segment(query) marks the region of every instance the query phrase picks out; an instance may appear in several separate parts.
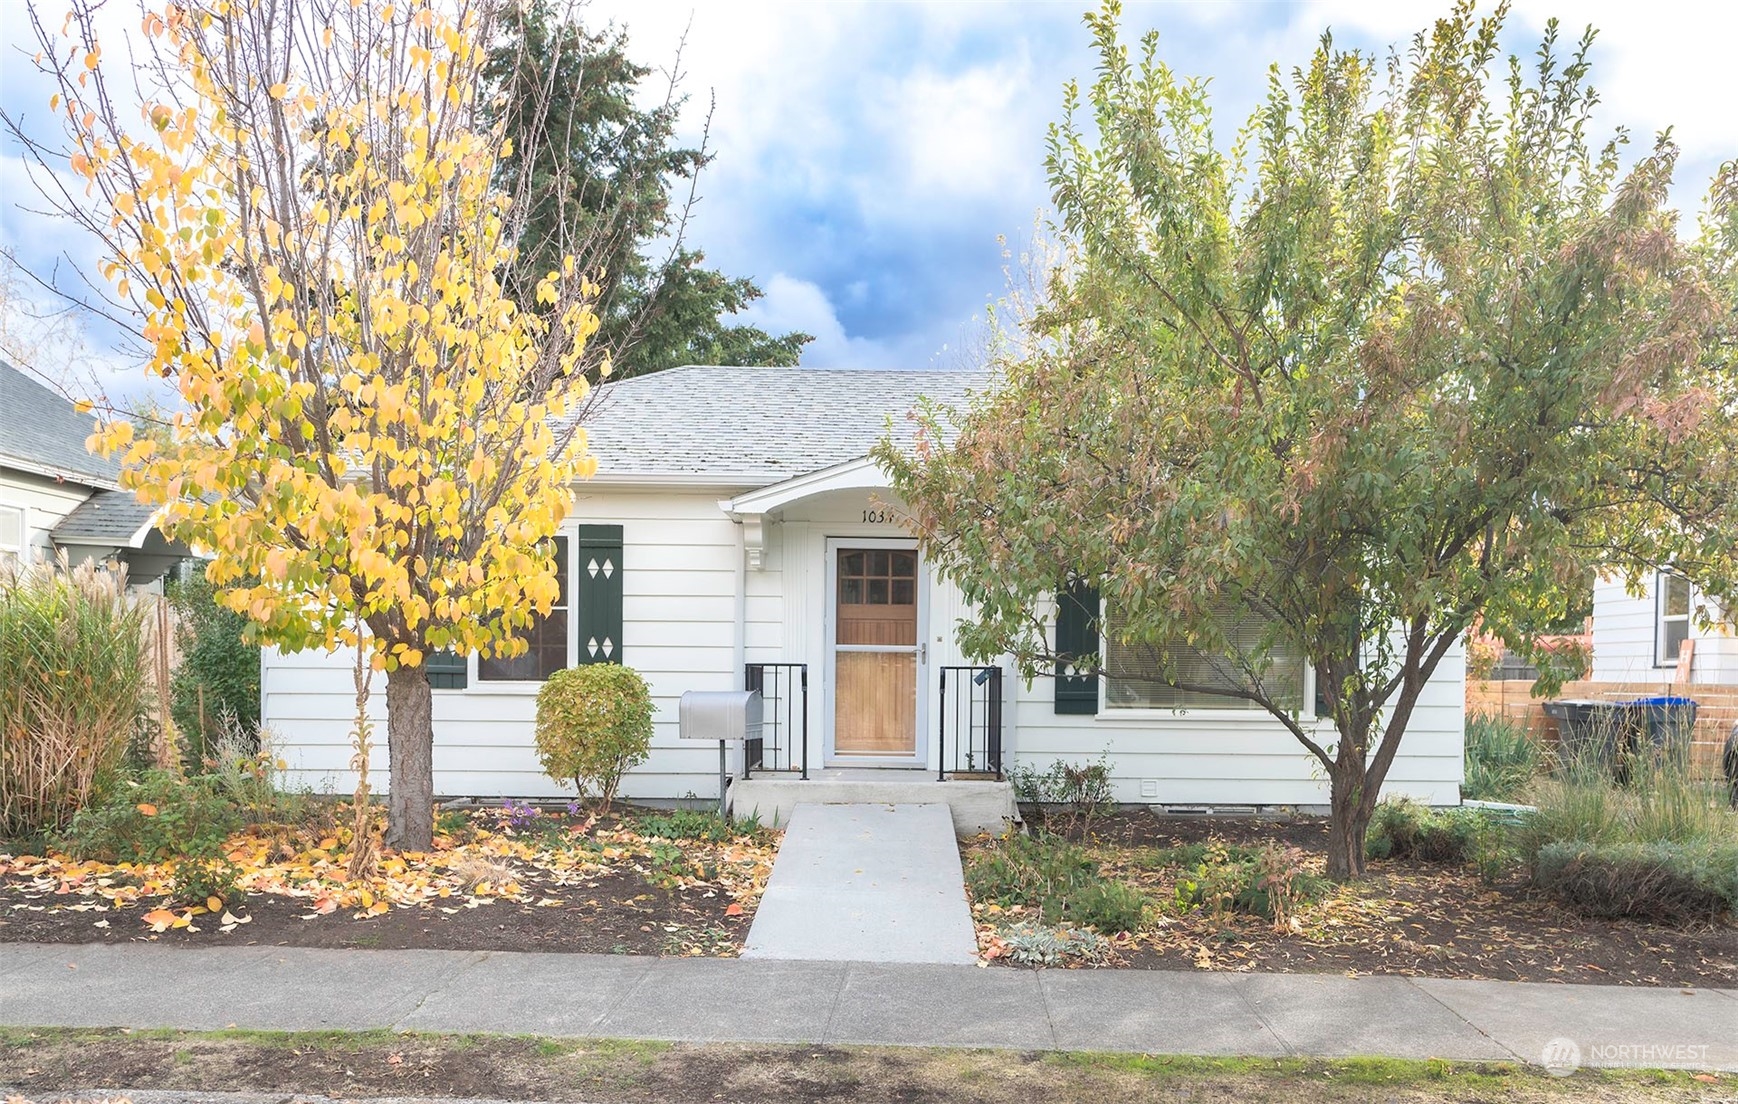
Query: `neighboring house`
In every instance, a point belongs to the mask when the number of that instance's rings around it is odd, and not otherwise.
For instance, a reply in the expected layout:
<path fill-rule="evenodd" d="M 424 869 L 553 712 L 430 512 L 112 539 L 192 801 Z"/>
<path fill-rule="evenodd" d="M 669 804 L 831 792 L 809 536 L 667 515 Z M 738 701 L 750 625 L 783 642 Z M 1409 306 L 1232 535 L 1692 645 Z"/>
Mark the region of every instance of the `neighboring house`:
<path fill-rule="evenodd" d="M 1621 577 L 1597 579 L 1593 592 L 1591 681 L 1606 683 L 1676 683 L 1681 686 L 1738 686 L 1738 641 L 1730 618 L 1708 600 L 1688 577 L 1663 569 L 1640 579 L 1640 593 L 1634 595 Z M 1691 642 L 1687 680 L 1678 679 L 1680 657 L 1685 641 Z M 1699 614 L 1705 609 L 1713 623 L 1699 624 Z"/>
<path fill-rule="evenodd" d="M 1106 760 L 1119 801 L 1180 806 L 1321 806 L 1328 794 L 1320 768 L 1276 721 L 1229 698 L 1180 697 L 1143 680 L 1043 677 L 1025 685 L 1007 668 L 974 667 L 958 652 L 954 626 L 967 612 L 956 588 L 933 576 L 869 450 L 888 429 L 909 440 L 908 413 L 922 396 L 956 404 L 989 377 L 957 372 L 686 367 L 609 384 L 586 422 L 600 471 L 576 489 L 575 508 L 559 544 L 562 599 L 531 635 L 531 650 L 516 659 L 445 658 L 433 666 L 436 792 L 450 796 L 555 796 L 562 790 L 541 773 L 532 745 L 535 696 L 544 677 L 565 665 L 619 661 L 648 678 L 657 708 L 653 751 L 623 782 L 623 795 L 650 800 L 717 795 L 717 746 L 678 738 L 678 700 L 684 691 L 760 687 L 768 697 L 766 738 L 747 754 L 756 779 L 808 777 L 788 784 L 820 799 L 828 786 L 874 781 L 881 801 L 996 770 Z M 262 715 L 295 781 L 347 792 L 354 693 L 349 659 L 320 652 L 283 654 L 267 649 L 262 662 Z M 1449 657 L 1419 703 L 1386 789 L 1436 804 L 1457 804 L 1462 773 L 1463 662 Z M 1070 647 L 1096 647 L 1074 609 L 1061 627 Z M 1298 663 L 1298 699 L 1314 701 L 1308 675 Z M 1141 661 L 1112 649 L 1110 669 Z M 745 753 L 732 750 L 729 771 L 740 777 Z M 380 738 L 374 767 L 387 768 Z"/>
<path fill-rule="evenodd" d="M 65 552 L 73 562 L 117 560 L 127 565 L 129 583 L 138 587 L 153 584 L 189 553 L 185 547 L 168 541 L 152 524 L 158 508 L 139 503 L 132 492 L 118 489 L 119 463 L 90 453 L 85 444 L 97 425 L 91 416 L 79 412 L 70 401 L 10 365 L 0 362 L 0 560 L 37 562 Z"/>

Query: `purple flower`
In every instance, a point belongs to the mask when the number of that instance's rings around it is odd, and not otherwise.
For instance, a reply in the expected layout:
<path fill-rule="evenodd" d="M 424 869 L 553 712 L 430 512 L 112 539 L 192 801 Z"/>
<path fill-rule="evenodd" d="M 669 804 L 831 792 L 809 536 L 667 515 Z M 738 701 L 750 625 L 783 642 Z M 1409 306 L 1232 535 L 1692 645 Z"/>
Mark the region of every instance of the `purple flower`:
<path fill-rule="evenodd" d="M 530 827 L 541 815 L 540 811 L 528 802 L 510 800 L 505 803 L 503 809 L 506 814 L 509 827 L 516 830 L 523 830 Z"/>

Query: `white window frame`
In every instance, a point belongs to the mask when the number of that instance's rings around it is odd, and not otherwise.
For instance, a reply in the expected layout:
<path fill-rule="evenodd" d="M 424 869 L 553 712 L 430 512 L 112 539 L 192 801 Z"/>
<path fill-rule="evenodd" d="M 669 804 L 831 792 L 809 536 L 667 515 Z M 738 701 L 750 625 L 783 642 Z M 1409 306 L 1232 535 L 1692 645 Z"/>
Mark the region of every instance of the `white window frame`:
<path fill-rule="evenodd" d="M 25 508 L 21 506 L 0 505 L 0 514 L 8 514 L 17 516 L 17 527 L 18 537 L 16 546 L 0 545 L 0 563 L 9 562 L 6 557 L 11 557 L 10 561 L 21 565 L 30 562 L 26 552 L 29 546 L 28 519 Z"/>
<path fill-rule="evenodd" d="M 1667 625 L 1679 623 L 1683 624 L 1683 640 L 1693 639 L 1693 613 L 1696 597 L 1695 588 L 1688 578 L 1669 569 L 1662 569 L 1656 573 L 1654 593 L 1655 601 L 1654 634 L 1655 668 L 1675 667 L 1678 661 L 1677 649 L 1666 655 Z M 1671 614 L 1667 612 L 1667 590 L 1674 583 L 1681 583 L 1684 589 L 1684 614 Z"/>
<path fill-rule="evenodd" d="M 578 653 L 577 644 L 578 620 L 574 613 L 577 582 L 578 529 L 576 525 L 564 527 L 555 535 L 565 541 L 566 550 L 567 606 L 559 607 L 568 612 L 566 636 L 566 667 L 572 667 Z M 484 692 L 537 693 L 547 680 L 535 679 L 486 679 L 481 676 L 481 653 L 472 650 L 467 657 L 466 687 L 449 689 L 444 692 L 459 694 Z"/>
<path fill-rule="evenodd" d="M 1108 606 L 1101 606 L 1102 622 L 1099 635 L 1101 675 L 1098 679 L 1099 696 L 1097 717 L 1101 720 L 1138 720 L 1188 715 L 1197 720 L 1219 720 L 1231 723 L 1246 723 L 1252 714 L 1264 716 L 1269 715 L 1265 707 L 1246 698 L 1226 696 L 1221 699 L 1222 704 L 1157 707 L 1148 706 L 1119 707 L 1109 704 L 1109 627 Z M 1316 674 L 1307 657 L 1302 664 L 1302 700 L 1295 718 L 1301 722 L 1312 722 L 1319 719 L 1316 710 Z"/>

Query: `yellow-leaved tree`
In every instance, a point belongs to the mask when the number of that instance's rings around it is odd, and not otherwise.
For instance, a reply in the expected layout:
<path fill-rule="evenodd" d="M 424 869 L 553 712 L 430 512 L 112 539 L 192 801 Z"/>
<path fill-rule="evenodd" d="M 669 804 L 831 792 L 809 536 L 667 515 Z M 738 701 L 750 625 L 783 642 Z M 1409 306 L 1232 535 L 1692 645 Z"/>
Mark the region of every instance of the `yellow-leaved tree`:
<path fill-rule="evenodd" d="M 502 160 L 530 155 L 546 128 L 522 126 L 510 142 L 479 98 L 494 6 L 484 0 L 187 0 L 149 11 L 124 43 L 99 42 L 96 0 L 76 0 L 65 27 L 36 27 L 67 146 L 30 145 L 41 167 L 62 170 L 56 205 L 102 239 L 115 299 L 136 311 L 150 370 L 174 382 L 183 400 L 163 444 L 112 418 L 94 440 L 125 459 L 124 485 L 167 507 L 167 530 L 212 557 L 208 571 L 225 604 L 252 617 L 263 640 L 288 649 L 363 647 L 386 677 L 390 774 L 389 845 L 425 851 L 432 839 L 432 702 L 424 661 L 437 649 L 513 654 L 526 646 L 514 636 L 558 597 L 549 544 L 571 506 L 571 484 L 595 469 L 576 416 L 587 392 L 586 338 L 595 331 L 594 288 L 569 254 L 535 287 L 540 309 L 514 303 L 501 290 L 523 198 L 501 193 Z"/>

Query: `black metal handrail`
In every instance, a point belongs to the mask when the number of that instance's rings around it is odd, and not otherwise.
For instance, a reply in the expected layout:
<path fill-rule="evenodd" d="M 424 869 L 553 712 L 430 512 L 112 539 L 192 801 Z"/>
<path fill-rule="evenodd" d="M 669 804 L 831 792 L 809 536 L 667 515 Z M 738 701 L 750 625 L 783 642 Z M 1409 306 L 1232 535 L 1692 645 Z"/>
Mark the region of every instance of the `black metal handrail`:
<path fill-rule="evenodd" d="M 760 691 L 763 699 L 762 738 L 746 741 L 742 777 L 747 780 L 755 768 L 767 772 L 800 772 L 801 779 L 808 780 L 808 665 L 804 663 L 751 663 L 745 665 L 745 689 Z"/>
<path fill-rule="evenodd" d="M 991 775 L 998 779 L 1003 778 L 1002 671 L 999 666 L 942 666 L 940 670 L 940 738 L 938 780 L 946 781 L 951 774 Z M 949 758 L 950 720 L 954 739 L 951 764 Z"/>

